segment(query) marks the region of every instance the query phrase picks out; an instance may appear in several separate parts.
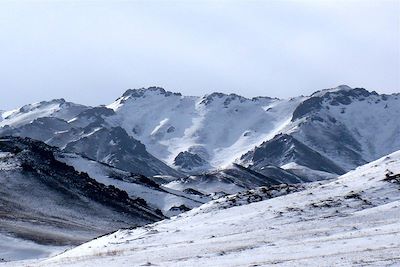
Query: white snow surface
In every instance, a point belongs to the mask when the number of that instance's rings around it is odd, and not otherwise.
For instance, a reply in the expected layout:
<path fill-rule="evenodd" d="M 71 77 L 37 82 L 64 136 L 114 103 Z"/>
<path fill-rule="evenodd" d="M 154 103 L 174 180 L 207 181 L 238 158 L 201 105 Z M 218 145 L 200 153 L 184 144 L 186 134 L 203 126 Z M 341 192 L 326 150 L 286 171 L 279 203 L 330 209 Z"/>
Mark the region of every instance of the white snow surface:
<path fill-rule="evenodd" d="M 84 244 L 50 259 L 30 264 L 29 266 L 257 266 L 344 266 L 399 266 L 400 236 L 400 183 L 385 181 L 385 174 L 390 171 L 396 174 L 400 174 L 400 150 L 373 162 L 360 167 L 332 181 L 306 189 L 302 191 L 254 203 L 227 208 L 217 200 L 168 220 L 132 230 L 121 230 Z"/>
<path fill-rule="evenodd" d="M 110 124 L 121 126 L 131 135 L 145 144 L 149 152 L 171 166 L 175 158 L 180 152 L 187 151 L 197 154 L 210 163 L 211 167 L 223 167 L 229 164 L 246 152 L 266 140 L 271 138 L 289 123 L 293 112 L 297 105 L 306 98 L 302 97 L 284 100 L 260 97 L 251 99 L 232 94 L 228 95 L 217 93 L 201 97 L 185 96 L 178 94 L 170 94 L 166 95 L 164 89 L 143 90 L 141 96 L 134 95 L 121 97 L 107 107 L 115 111 L 116 115 L 108 119 Z"/>

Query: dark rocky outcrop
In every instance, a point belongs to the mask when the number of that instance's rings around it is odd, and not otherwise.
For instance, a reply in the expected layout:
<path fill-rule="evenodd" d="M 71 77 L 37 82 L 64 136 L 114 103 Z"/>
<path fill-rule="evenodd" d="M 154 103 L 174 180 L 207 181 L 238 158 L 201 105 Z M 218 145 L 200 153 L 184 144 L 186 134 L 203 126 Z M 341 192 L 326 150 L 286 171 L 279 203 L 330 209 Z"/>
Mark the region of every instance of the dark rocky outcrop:
<path fill-rule="evenodd" d="M 250 168 L 259 172 L 266 166 L 272 165 L 281 166 L 287 163 L 294 162 L 300 165 L 305 166 L 311 169 L 323 171 L 331 173 L 342 174 L 346 172 L 336 164 L 316 151 L 310 148 L 292 136 L 285 134 L 279 134 L 272 139 L 262 144 L 253 150 L 240 157 L 242 161 L 253 162 Z"/>
<path fill-rule="evenodd" d="M 195 168 L 201 167 L 207 164 L 207 162 L 199 156 L 197 154 L 191 153 L 187 151 L 183 151 L 185 152 L 181 152 L 175 157 L 174 161 L 174 165 L 183 169 L 187 170 L 191 170 Z"/>

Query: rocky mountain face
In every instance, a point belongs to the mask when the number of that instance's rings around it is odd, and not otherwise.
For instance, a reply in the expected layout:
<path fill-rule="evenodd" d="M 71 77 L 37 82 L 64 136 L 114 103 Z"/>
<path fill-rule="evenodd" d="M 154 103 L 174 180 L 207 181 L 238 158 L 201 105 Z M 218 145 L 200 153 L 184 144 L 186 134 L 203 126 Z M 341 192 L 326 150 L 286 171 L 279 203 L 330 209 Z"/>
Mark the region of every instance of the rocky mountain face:
<path fill-rule="evenodd" d="M 311 179 L 319 179 L 321 172 L 333 174 L 341 174 L 396 150 L 400 148 L 400 121 L 397 117 L 400 113 L 400 94 L 382 95 L 359 88 L 352 89 L 346 86 L 341 86 L 337 88 L 319 91 L 315 93 L 298 105 L 294 111 L 291 121 L 281 134 L 261 144 L 241 157 L 240 162 L 255 170 L 259 170 L 265 164 L 275 164 L 303 176 L 307 176 Z"/>
<path fill-rule="evenodd" d="M 191 172 L 199 168 L 201 168 L 200 169 L 206 165 L 207 165 L 207 161 L 206 161 L 199 156 L 199 155 L 191 153 L 187 151 L 183 151 L 185 152 L 181 152 L 175 157 L 174 161 L 174 165 L 178 167 L 182 170 L 189 172 Z"/>
<path fill-rule="evenodd" d="M 340 174 L 345 174 L 344 170 L 332 161 L 298 140 L 291 135 L 283 134 L 279 134 L 272 139 L 265 142 L 251 151 L 242 156 L 240 160 L 244 162 L 250 162 L 249 168 L 262 173 L 264 168 L 270 165 L 281 166 L 294 163 L 312 170 L 315 170 L 329 173 Z"/>
<path fill-rule="evenodd" d="M 64 150 L 68 152 L 75 152 L 100 162 L 106 163 L 117 168 L 131 172 L 144 175 L 151 176 L 159 174 L 167 174 L 179 177 L 180 173 L 172 169 L 147 152 L 145 147 L 142 143 L 128 135 L 122 128 L 118 127 L 109 128 L 101 127 L 93 129 L 93 132 L 67 144 Z"/>

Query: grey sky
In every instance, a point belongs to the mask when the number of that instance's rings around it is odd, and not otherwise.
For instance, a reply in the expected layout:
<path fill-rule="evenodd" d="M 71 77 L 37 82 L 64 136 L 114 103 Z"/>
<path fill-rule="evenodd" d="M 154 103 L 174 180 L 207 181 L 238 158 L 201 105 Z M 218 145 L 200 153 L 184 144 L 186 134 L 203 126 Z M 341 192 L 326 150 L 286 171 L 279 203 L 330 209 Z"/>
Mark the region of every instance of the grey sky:
<path fill-rule="evenodd" d="M 286 97 L 310 93 L 316 90 L 343 84 L 387 93 L 400 91 L 400 1 L 179 1 L 0 1 L 0 109 L 8 109 L 32 102 L 62 97 L 75 102 L 93 105 L 111 102 L 127 89 L 156 85 L 188 95 L 200 95 L 215 91 L 236 93 L 247 96 L 260 95 Z"/>

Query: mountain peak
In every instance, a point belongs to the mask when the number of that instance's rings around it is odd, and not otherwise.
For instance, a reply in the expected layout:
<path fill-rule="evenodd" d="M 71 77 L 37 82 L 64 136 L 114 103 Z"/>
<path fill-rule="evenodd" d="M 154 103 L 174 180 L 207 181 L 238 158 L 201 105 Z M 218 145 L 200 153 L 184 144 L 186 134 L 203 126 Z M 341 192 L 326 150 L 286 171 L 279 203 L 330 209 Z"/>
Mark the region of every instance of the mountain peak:
<path fill-rule="evenodd" d="M 327 93 L 333 93 L 341 91 L 350 91 L 354 89 L 347 85 L 339 85 L 339 86 L 332 88 L 330 88 L 319 90 L 313 93 L 311 96 L 322 96 L 326 94 Z"/>
<path fill-rule="evenodd" d="M 177 96 L 181 96 L 181 94 L 168 91 L 167 92 L 164 88 L 160 87 L 153 86 L 153 87 L 144 88 L 134 89 L 129 89 L 121 96 L 124 97 L 129 97 L 138 98 L 142 97 L 146 95 L 154 94 L 159 95 L 164 95 L 165 97 L 173 95 Z"/>
<path fill-rule="evenodd" d="M 59 99 L 54 99 L 47 102 L 54 103 L 61 103 L 61 104 L 66 102 L 67 101 L 63 98 L 57 98 Z M 43 101 L 44 103 L 47 101 Z"/>
<path fill-rule="evenodd" d="M 222 99 L 224 100 L 224 104 L 225 106 L 229 104 L 231 102 L 235 100 L 240 100 L 238 101 L 243 102 L 250 99 L 247 98 L 233 93 L 229 94 L 227 94 L 219 92 L 213 92 L 213 93 L 205 95 L 203 98 L 204 99 L 200 102 L 206 105 L 211 103 L 212 102 L 216 99 Z"/>
<path fill-rule="evenodd" d="M 332 89 L 345 90 L 351 90 L 352 88 L 350 86 L 346 85 L 340 85 L 335 88 Z"/>

